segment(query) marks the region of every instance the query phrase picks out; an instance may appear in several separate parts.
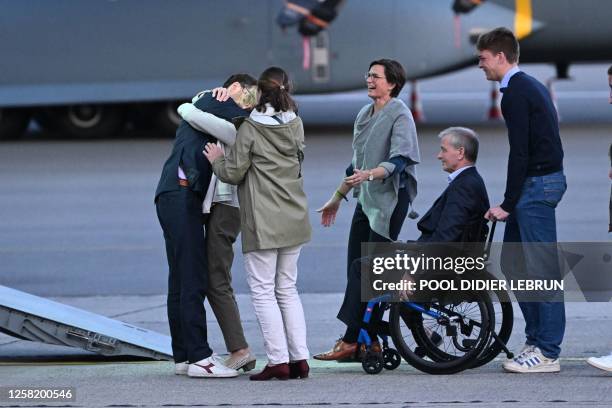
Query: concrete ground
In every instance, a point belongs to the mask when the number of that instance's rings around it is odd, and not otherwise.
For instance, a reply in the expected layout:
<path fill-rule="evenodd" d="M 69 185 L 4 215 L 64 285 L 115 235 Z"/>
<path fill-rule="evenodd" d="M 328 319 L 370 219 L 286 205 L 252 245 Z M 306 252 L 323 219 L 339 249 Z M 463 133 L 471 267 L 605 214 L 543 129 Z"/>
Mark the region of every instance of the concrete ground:
<path fill-rule="evenodd" d="M 67 141 L 61 138 L 32 139 L 1 144 L 0 156 L 0 284 L 55 300 L 163 333 L 168 333 L 164 307 L 167 273 L 162 237 L 152 200 L 162 164 L 172 143 L 165 139 L 113 139 L 93 141 Z M 502 373 L 500 359 L 484 367 L 450 376 L 432 376 L 418 372 L 404 362 L 399 369 L 374 376 L 365 374 L 359 364 L 312 363 L 311 378 L 303 381 L 251 383 L 245 375 L 229 380 L 198 380 L 174 376 L 170 362 L 101 361 L 79 350 L 22 341 L 0 334 L 0 386 L 76 387 L 76 402 L 41 402 L 0 398 L 0 407 L 19 406 L 137 407 L 186 406 L 364 406 L 541 407 L 612 406 L 610 375 L 586 365 L 586 357 L 610 353 L 612 345 L 611 303 L 567 303 L 568 321 L 559 374 L 515 375 Z M 306 313 L 309 346 L 312 354 L 329 349 L 344 328 L 335 318 L 345 284 L 346 241 L 354 200 L 343 207 L 333 228 L 322 228 L 314 211 L 333 191 L 350 159 L 350 128 L 325 131 L 307 131 L 305 186 L 310 205 L 314 239 L 305 246 L 301 256 L 299 285 Z M 568 190 L 557 211 L 559 241 L 607 241 L 609 183 L 607 151 L 612 133 L 610 124 L 562 124 Z M 503 124 L 476 126 L 482 140 L 478 168 L 485 179 L 492 204 L 502 200 L 508 147 Z M 444 126 L 418 126 L 422 160 L 418 167 L 420 193 L 414 206 L 422 215 L 447 184 L 435 156 L 438 146 L 437 134 Z M 259 359 L 258 370 L 264 363 L 263 343 L 247 293 L 239 246 L 232 271 L 247 337 Z M 210 341 L 216 352 L 225 352 L 215 320 L 209 313 Z M 517 309 L 511 349 L 521 348 L 524 323 Z M 416 238 L 417 233 L 414 221 L 406 221 L 400 239 Z M 495 236 L 500 240 L 504 231 L 501 227 Z"/>
<path fill-rule="evenodd" d="M 194 379 L 173 375 L 173 363 L 146 361 L 104 361 L 85 351 L 18 340 L 0 334 L 0 386 L 21 387 L 75 387 L 77 400 L 61 406 L 95 407 L 228 406 L 362 406 L 381 405 L 395 407 L 473 407 L 547 407 L 612 406 L 612 374 L 595 369 L 585 363 L 586 357 L 608 353 L 612 334 L 612 303 L 569 303 L 567 329 L 561 361 L 562 371 L 557 374 L 508 374 L 501 370 L 502 355 L 484 367 L 448 376 L 433 376 L 419 372 L 404 362 L 397 370 L 367 375 L 358 364 L 325 363 L 311 360 L 311 374 L 308 379 L 285 382 L 275 381 L 260 383 L 250 382 L 246 374 L 234 379 Z M 107 297 L 62 297 L 54 300 L 121 320 L 147 329 L 168 333 L 164 296 L 111 296 Z M 341 301 L 341 294 L 303 294 L 302 298 L 307 319 L 309 348 L 313 354 L 327 350 L 343 331 L 343 325 L 333 317 Z M 261 336 L 248 295 L 239 295 L 238 299 L 247 339 L 258 358 L 257 372 L 265 363 L 265 353 Z M 210 343 L 216 353 L 226 353 L 219 329 L 213 315 L 209 312 Z M 524 323 L 516 306 L 515 328 L 509 344 L 514 351 L 522 345 Z M 14 401 L 0 398 L 0 407 L 17 406 L 41 406 L 33 401 Z M 61 404 L 44 402 L 50 406 Z"/>

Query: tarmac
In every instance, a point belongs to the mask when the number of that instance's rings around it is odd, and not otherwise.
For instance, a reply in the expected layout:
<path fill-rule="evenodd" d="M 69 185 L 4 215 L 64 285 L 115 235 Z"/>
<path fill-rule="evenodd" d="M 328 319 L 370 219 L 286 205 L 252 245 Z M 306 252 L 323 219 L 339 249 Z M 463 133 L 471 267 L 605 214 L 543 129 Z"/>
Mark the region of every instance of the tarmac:
<path fill-rule="evenodd" d="M 357 407 L 362 406 L 415 407 L 547 407 L 612 406 L 612 374 L 598 370 L 586 364 L 586 357 L 608 353 L 612 334 L 612 303 L 569 303 L 567 307 L 567 330 L 561 358 L 562 372 L 554 374 L 504 374 L 501 365 L 504 355 L 483 367 L 447 376 L 434 376 L 421 373 L 403 361 L 398 369 L 374 375 L 365 374 L 360 364 L 310 361 L 311 369 L 309 378 L 303 380 L 251 382 L 244 373 L 233 379 L 195 379 L 173 375 L 173 364 L 169 362 L 105 359 L 86 351 L 19 340 L 0 334 L 0 387 L 41 387 L 46 388 L 73 387 L 76 398 L 71 402 L 0 399 L 0 407 L 23 406 L 126 407 L 219 406 Z M 57 297 L 53 300 L 118 319 L 130 324 L 168 334 L 164 295 L 144 296 Z M 343 332 L 343 325 L 334 317 L 341 302 L 341 294 L 303 294 L 302 298 L 307 319 L 309 348 L 312 354 L 327 350 Z M 237 296 L 247 340 L 259 359 L 255 372 L 263 368 L 265 357 L 262 339 L 248 294 Z M 226 354 L 222 338 L 213 314 L 208 312 L 209 341 L 215 353 Z M 515 304 L 515 326 L 509 345 L 513 351 L 522 347 L 524 322 Z"/>
<path fill-rule="evenodd" d="M 155 211 L 153 197 L 163 163 L 171 148 L 172 140 L 145 138 L 77 141 L 38 139 L 1 144 L 0 154 L 0 284 L 40 296 L 155 295 L 165 293 L 167 282 L 167 264 L 162 234 Z M 302 293 L 338 293 L 344 291 L 346 283 L 346 246 L 355 200 L 343 203 L 333 227 L 325 228 L 320 225 L 320 215 L 314 211 L 323 204 L 337 187 L 351 158 L 351 129 L 307 131 L 305 158 L 303 171 L 313 233 L 312 240 L 303 248 L 299 263 L 300 273 L 298 284 Z M 607 231 L 610 188 L 608 148 L 611 141 L 612 125 L 564 124 L 562 129 L 568 189 L 557 209 L 558 241 L 563 242 L 610 242 Z M 476 127 L 481 139 L 477 168 L 485 181 L 491 204 L 501 203 L 504 193 L 508 143 L 504 124 L 499 122 L 491 125 L 482 124 Z M 423 215 L 447 185 L 447 178 L 436 157 L 440 145 L 437 135 L 446 125 L 418 126 L 421 163 L 417 165 L 418 193 L 413 209 Z M 235 246 L 233 284 L 237 293 L 248 293 L 239 239 Z M 406 219 L 399 240 L 415 239 L 419 236 L 415 220 Z M 495 236 L 497 242 L 503 238 L 503 225 L 498 225 Z"/>
<path fill-rule="evenodd" d="M 76 141 L 34 134 L 22 141 L 1 144 L 0 155 L 0 284 L 41 296 L 162 333 L 168 334 L 165 301 L 167 270 L 160 227 L 156 220 L 152 197 L 159 174 L 172 140 L 130 135 L 101 140 Z M 307 380 L 250 382 L 246 374 L 234 379 L 193 379 L 174 375 L 172 362 L 106 359 L 81 350 L 24 341 L 0 334 L 0 408 L 18 406 L 130 407 L 219 406 L 359 407 L 366 406 L 415 407 L 612 407 L 612 374 L 587 366 L 585 359 L 612 352 L 612 303 L 567 303 L 567 328 L 561 356 L 562 371 L 557 374 L 509 374 L 502 371 L 503 354 L 484 367 L 448 376 L 433 376 L 419 372 L 404 362 L 398 369 L 368 376 L 358 364 L 323 363 L 311 360 L 311 375 Z M 314 239 L 305 246 L 301 256 L 299 286 L 307 319 L 309 348 L 312 354 L 328 350 L 344 330 L 343 325 L 335 318 L 345 285 L 346 239 L 355 200 L 344 205 L 333 228 L 320 227 L 315 211 L 332 193 L 350 160 L 351 128 L 307 129 L 307 147 L 304 171 Z M 591 95 L 581 94 L 581 84 L 558 84 L 568 190 L 557 210 L 559 241 L 610 242 L 606 228 L 610 187 L 607 151 L 612 135 L 606 89 L 598 90 L 602 69 L 588 66 L 576 73 L 592 79 Z M 423 214 L 447 184 L 435 155 L 438 149 L 437 133 L 450 124 L 465 124 L 466 113 L 477 123 L 486 110 L 488 84 L 482 81 L 481 71 L 465 73 L 472 83 L 482 83 L 482 102 L 467 94 L 452 106 L 453 98 L 438 94 L 438 109 L 427 111 L 430 125 L 418 125 L 422 162 L 418 165 L 419 187 L 415 210 Z M 508 148 L 504 123 L 478 123 L 474 126 L 482 138 L 478 168 L 486 182 L 492 205 L 503 198 Z M 258 359 L 257 372 L 265 363 L 263 341 L 248 297 L 239 243 L 232 273 L 246 336 Z M 4 387 L 74 387 L 75 401 L 47 401 L 7 399 Z M 208 312 L 209 342 L 217 354 L 227 353 L 213 315 Z M 515 306 L 515 326 L 509 345 L 511 350 L 522 348 L 524 323 L 519 310 Z M 414 239 L 417 233 L 414 221 L 406 221 L 399 239 Z M 360 96 L 343 107 L 347 121 L 354 116 L 361 103 Z M 452 91 L 458 77 L 448 76 L 443 85 Z M 496 240 L 501 240 L 504 228 L 498 228 Z M 550 74 L 548 67 L 539 74 L 543 78 Z"/>

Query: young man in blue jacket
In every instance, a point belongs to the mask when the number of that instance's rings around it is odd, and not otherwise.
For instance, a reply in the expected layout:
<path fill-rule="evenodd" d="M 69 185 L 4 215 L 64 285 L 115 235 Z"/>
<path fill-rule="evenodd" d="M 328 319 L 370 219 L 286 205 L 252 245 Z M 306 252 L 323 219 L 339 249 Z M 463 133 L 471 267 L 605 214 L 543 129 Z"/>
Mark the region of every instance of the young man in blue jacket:
<path fill-rule="evenodd" d="M 487 211 L 484 218 L 506 222 L 504 242 L 520 242 L 525 263 L 517 268 L 526 270 L 527 276 L 549 279 L 560 279 L 560 272 L 555 250 L 544 244 L 557 242 L 555 209 L 566 189 L 566 182 L 563 170 L 563 153 L 556 110 L 547 88 L 535 79 L 521 71 L 518 66 L 519 44 L 513 33 L 506 28 L 500 27 L 481 35 L 478 40 L 479 67 L 483 70 L 488 80 L 500 82 L 500 90 L 503 94 L 501 106 L 508 133 L 510 148 L 507 171 L 506 189 L 503 202 Z M 544 297 L 542 301 L 519 302 L 526 324 L 526 344 L 514 359 L 503 363 L 504 370 L 520 373 L 543 372 L 559 372 L 560 367 L 558 358 L 565 328 L 565 311 L 563 301 L 552 301 Z M 502 253 L 502 266 L 510 264 L 510 268 L 503 268 L 506 276 L 516 276 L 516 263 L 511 256 L 506 256 L 507 264 Z"/>
<path fill-rule="evenodd" d="M 194 377 L 235 377 L 239 373 L 234 369 L 226 367 L 225 362 L 213 353 L 208 343 L 207 335 L 206 314 L 203 302 L 209 291 L 208 263 L 204 231 L 202 225 L 202 205 L 211 180 L 212 168 L 202 152 L 207 143 L 217 141 L 213 136 L 193 128 L 187 121 L 183 120 L 178 127 L 172 150 L 164 165 L 155 195 L 155 201 L 158 218 L 163 231 L 169 268 L 167 310 L 172 342 L 172 348 L 176 374 Z M 236 97 L 222 102 L 207 94 L 194 103 L 197 108 L 229 121 L 237 117 L 246 117 L 249 113 Z M 245 75 L 243 80 L 239 80 L 243 89 L 255 83 L 254 79 Z"/>

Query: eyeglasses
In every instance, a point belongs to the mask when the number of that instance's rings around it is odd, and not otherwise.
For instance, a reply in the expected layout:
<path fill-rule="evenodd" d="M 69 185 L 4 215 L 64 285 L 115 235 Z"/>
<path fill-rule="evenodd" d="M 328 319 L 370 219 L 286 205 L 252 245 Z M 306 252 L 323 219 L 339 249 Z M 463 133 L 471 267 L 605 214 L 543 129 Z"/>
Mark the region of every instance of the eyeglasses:
<path fill-rule="evenodd" d="M 366 72 L 364 75 L 364 79 L 366 79 L 366 80 L 370 78 L 374 80 L 382 79 L 385 77 L 382 77 L 375 73 L 370 72 Z"/>

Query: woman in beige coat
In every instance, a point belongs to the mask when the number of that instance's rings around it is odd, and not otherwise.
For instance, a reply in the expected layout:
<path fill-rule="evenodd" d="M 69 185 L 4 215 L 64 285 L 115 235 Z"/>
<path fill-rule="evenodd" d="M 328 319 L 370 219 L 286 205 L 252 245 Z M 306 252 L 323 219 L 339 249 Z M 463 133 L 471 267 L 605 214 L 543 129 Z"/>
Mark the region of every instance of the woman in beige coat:
<path fill-rule="evenodd" d="M 205 154 L 212 164 L 215 175 L 223 182 L 238 185 L 241 220 L 242 246 L 247 277 L 255 310 L 264 338 L 264 344 L 269 362 L 262 372 L 251 376 L 251 380 L 306 378 L 309 370 L 307 362 L 309 352 L 306 343 L 306 326 L 301 302 L 296 288 L 297 274 L 297 262 L 302 245 L 310 240 L 311 231 L 301 169 L 304 143 L 303 124 L 295 112 L 297 106 L 289 94 L 289 78 L 281 68 L 271 67 L 263 72 L 258 81 L 258 103 L 248 119 L 240 126 L 235 144 L 224 155 L 216 145 L 210 144 L 206 146 Z"/>

